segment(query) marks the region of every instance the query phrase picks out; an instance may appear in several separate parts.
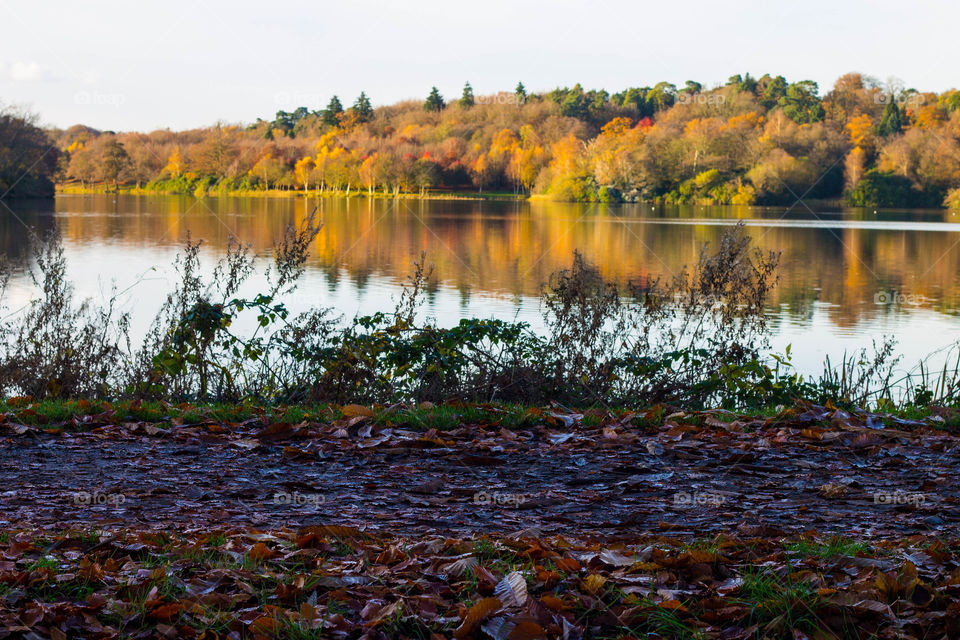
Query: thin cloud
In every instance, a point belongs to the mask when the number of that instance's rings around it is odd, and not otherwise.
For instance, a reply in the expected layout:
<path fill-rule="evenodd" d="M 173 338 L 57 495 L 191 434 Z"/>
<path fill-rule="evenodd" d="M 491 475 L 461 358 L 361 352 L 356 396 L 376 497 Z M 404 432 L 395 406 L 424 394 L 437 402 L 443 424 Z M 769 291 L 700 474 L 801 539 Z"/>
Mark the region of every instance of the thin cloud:
<path fill-rule="evenodd" d="M 0 63 L 0 75 L 14 82 L 28 82 L 50 80 L 51 78 L 48 70 L 42 65 L 34 61 L 15 61 L 8 64 Z"/>

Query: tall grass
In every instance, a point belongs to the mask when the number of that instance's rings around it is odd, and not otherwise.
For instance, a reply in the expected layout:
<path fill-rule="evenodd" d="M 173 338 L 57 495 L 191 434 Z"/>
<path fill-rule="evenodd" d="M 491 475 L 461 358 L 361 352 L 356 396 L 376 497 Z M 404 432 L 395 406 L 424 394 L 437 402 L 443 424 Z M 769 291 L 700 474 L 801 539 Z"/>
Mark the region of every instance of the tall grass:
<path fill-rule="evenodd" d="M 235 239 L 212 271 L 204 273 L 199 260 L 201 244 L 188 238 L 174 265 L 178 277 L 145 337 L 134 344 L 130 336 L 130 316 L 119 311 L 115 292 L 102 304 L 76 299 L 58 234 L 34 240 L 36 298 L 24 309 L 6 315 L 0 330 L 0 394 L 53 398 L 292 402 L 497 401 L 531 403 L 554 401 L 581 406 L 670 404 L 687 407 L 750 408 L 803 399 L 862 407 L 913 404 L 956 404 L 960 378 L 960 351 L 953 365 L 934 372 L 925 365 L 901 375 L 890 339 L 826 365 L 820 377 L 804 378 L 794 371 L 789 354 L 769 354 L 765 304 L 777 277 L 778 255 L 753 250 L 741 225 L 729 230 L 715 246 L 705 246 L 697 263 L 670 279 L 623 283 L 608 281 L 579 254 L 542 286 L 541 303 L 546 331 L 538 334 L 524 323 L 468 318 L 449 328 L 419 317 L 430 270 L 422 256 L 394 310 L 345 320 L 334 309 L 318 308 L 293 316 L 283 302 L 295 291 L 320 225 L 314 211 L 299 227 L 289 227 L 274 248 L 265 274 L 266 290 L 247 299 L 239 293 L 257 270 L 257 256 Z M 0 268 L 0 303 L 5 286 L 8 268 Z M 251 332 L 238 329 L 250 315 L 255 319 Z"/>

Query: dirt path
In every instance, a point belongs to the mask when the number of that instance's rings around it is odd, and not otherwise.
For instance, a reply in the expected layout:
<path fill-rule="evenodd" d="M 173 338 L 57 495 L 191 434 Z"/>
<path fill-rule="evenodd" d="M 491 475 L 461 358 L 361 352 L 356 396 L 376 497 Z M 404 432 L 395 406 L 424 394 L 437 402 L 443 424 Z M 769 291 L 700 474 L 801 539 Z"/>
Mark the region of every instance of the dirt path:
<path fill-rule="evenodd" d="M 197 425 L 159 430 L 146 424 L 107 425 L 88 432 L 49 434 L 39 429 L 7 424 L 0 445 L 0 525 L 129 525 L 164 527 L 197 523 L 265 528 L 311 524 L 341 524 L 405 534 L 434 533 L 453 535 L 526 530 L 544 535 L 569 531 L 606 536 L 651 531 L 687 536 L 739 531 L 742 535 L 813 530 L 868 537 L 960 533 L 960 440 L 943 432 L 923 429 L 912 432 L 851 426 L 812 426 L 801 420 L 787 426 L 739 422 L 696 427 L 668 421 L 658 429 L 637 429 L 627 423 L 585 429 L 577 422 L 513 432 L 493 426 L 424 433 L 373 427 L 356 418 L 342 423 L 305 425 Z"/>

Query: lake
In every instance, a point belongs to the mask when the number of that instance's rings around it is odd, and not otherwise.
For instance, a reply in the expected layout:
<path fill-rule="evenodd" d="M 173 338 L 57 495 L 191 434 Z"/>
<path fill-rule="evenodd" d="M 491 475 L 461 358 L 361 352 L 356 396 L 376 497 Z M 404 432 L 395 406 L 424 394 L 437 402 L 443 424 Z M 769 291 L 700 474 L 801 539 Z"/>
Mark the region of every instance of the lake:
<path fill-rule="evenodd" d="M 726 228 L 742 219 L 757 248 L 783 251 L 779 282 L 769 306 L 774 351 L 792 343 L 796 365 L 803 373 L 818 372 L 825 354 L 835 359 L 886 334 L 896 335 L 906 364 L 948 347 L 960 338 L 960 217 L 948 212 L 808 208 L 802 203 L 792 208 L 567 204 L 495 201 L 329 199 L 234 197 L 63 195 L 48 201 L 15 201 L 0 209 L 0 244 L 17 269 L 7 294 L 7 307 L 15 311 L 32 296 L 25 226 L 41 230 L 58 227 L 62 233 L 71 276 L 80 295 L 103 298 L 114 282 L 134 316 L 134 330 L 144 329 L 173 281 L 171 263 L 188 233 L 205 241 L 204 258 L 209 264 L 222 253 L 231 234 L 264 252 L 292 224 L 318 205 L 324 222 L 302 285 L 288 307 L 333 306 L 346 316 L 391 309 L 416 256 L 425 251 L 434 269 L 435 285 L 430 288 L 427 312 L 445 325 L 467 316 L 524 320 L 539 327 L 538 289 L 552 272 L 567 265 L 577 248 L 607 276 L 621 281 L 670 274 L 695 263 L 703 242 L 715 242 Z"/>

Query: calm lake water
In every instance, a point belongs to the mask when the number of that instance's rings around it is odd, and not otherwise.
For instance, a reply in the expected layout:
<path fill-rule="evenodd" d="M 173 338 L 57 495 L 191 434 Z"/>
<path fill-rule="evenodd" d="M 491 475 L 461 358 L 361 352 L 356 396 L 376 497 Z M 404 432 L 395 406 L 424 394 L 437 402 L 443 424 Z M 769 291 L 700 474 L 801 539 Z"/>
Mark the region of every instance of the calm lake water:
<path fill-rule="evenodd" d="M 469 316 L 525 320 L 539 326 L 538 289 L 551 272 L 568 265 L 576 248 L 608 276 L 625 280 L 673 273 L 695 263 L 703 242 L 716 241 L 725 228 L 743 219 L 757 247 L 783 251 L 781 278 L 770 305 L 775 351 L 792 343 L 797 365 L 804 372 L 818 372 L 825 354 L 835 358 L 886 334 L 896 334 L 907 364 L 960 340 L 960 216 L 942 211 L 821 210 L 774 208 L 628 205 L 621 206 L 504 202 L 273 198 L 202 198 L 170 196 L 62 196 L 49 201 L 8 203 L 13 212 L 0 206 L 0 247 L 19 269 L 6 296 L 9 309 L 21 307 L 33 293 L 28 275 L 29 257 L 24 226 L 61 229 L 71 276 L 80 295 L 102 298 L 114 282 L 134 313 L 135 328 L 145 328 L 172 282 L 171 262 L 189 232 L 206 242 L 204 257 L 211 264 L 222 253 L 231 234 L 265 252 L 284 230 L 318 205 L 324 221 L 305 278 L 290 307 L 333 306 L 347 316 L 391 308 L 416 256 L 426 251 L 437 281 L 430 293 L 428 313 L 444 324 Z"/>

